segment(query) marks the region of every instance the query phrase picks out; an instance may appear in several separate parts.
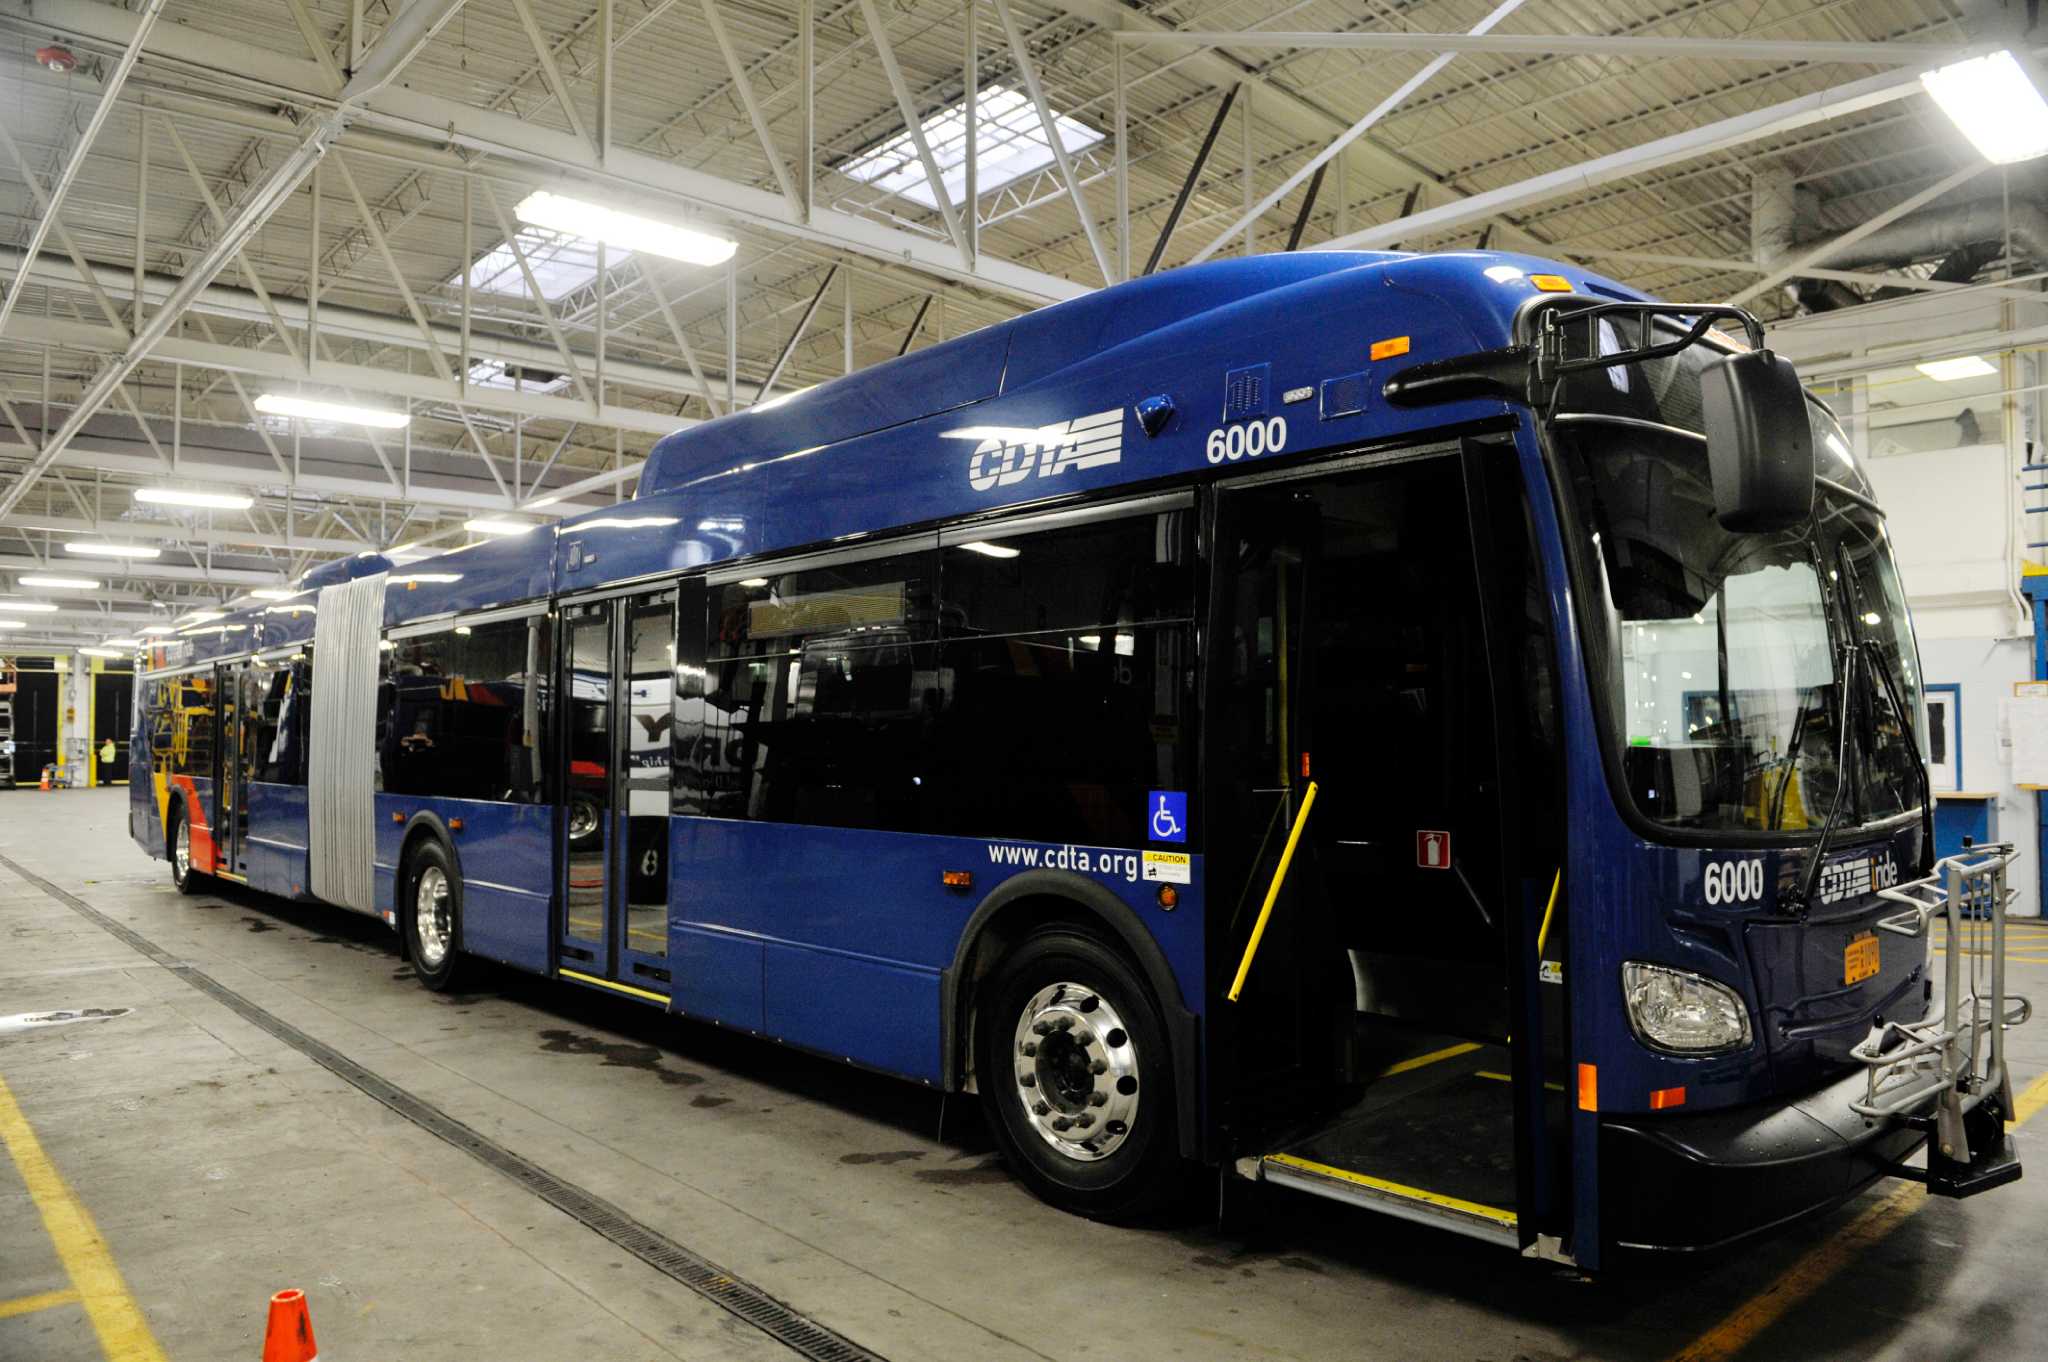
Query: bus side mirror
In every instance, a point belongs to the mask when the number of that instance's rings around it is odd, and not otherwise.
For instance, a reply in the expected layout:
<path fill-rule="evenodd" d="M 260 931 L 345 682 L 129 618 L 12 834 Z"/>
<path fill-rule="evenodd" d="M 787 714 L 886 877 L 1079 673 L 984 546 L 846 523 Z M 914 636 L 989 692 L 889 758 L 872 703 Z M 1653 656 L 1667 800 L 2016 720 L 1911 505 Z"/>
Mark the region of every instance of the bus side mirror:
<path fill-rule="evenodd" d="M 1814 443 L 1803 390 L 1792 362 L 1762 349 L 1713 361 L 1703 366 L 1701 377 L 1703 417 L 1717 517 L 1723 527 L 1734 532 L 1767 532 L 1785 529 L 1809 518 L 1815 480 Z"/>

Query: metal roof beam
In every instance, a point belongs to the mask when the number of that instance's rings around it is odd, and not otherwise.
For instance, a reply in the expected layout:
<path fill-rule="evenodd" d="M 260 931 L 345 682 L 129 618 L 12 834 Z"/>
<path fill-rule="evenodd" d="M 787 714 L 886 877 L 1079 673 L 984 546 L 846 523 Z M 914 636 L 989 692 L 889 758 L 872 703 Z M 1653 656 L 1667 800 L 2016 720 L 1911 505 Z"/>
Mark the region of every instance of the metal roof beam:
<path fill-rule="evenodd" d="M 1813 93 L 1470 196 L 1433 208 L 1427 208 L 1320 244 L 1313 249 L 1373 249 L 1463 227 L 1567 194 L 1592 190 L 1613 181 L 1863 111 L 1916 95 L 1922 90 L 1917 69 L 1899 69 Z"/>
<path fill-rule="evenodd" d="M 1172 30 L 1117 33 L 1116 40 L 1126 44 L 1232 48 L 1242 50 L 1339 49 L 1443 54 L 1478 53 L 1520 56 L 1604 56 L 1807 63 L 1834 63 L 1919 67 L 1950 63 L 1982 51 L 1968 46 L 1877 42 L 1768 40 L 1621 35 L 1501 34 L 1485 33 L 1210 31 Z"/>

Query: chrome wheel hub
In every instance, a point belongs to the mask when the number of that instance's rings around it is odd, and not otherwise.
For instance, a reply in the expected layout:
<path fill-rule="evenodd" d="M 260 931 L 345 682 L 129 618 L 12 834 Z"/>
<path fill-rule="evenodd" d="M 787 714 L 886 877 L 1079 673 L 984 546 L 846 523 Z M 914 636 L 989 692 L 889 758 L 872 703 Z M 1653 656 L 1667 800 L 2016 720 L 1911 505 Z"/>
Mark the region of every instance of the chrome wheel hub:
<path fill-rule="evenodd" d="M 438 866 L 428 866 L 418 876 L 415 895 L 416 932 L 421 964 L 429 970 L 438 968 L 448 956 L 452 942 L 450 887 L 445 874 Z"/>
<path fill-rule="evenodd" d="M 580 841 L 593 833 L 598 826 L 598 812 L 595 802 L 579 798 L 571 801 L 568 816 L 568 832 L 571 839 Z"/>
<path fill-rule="evenodd" d="M 1139 1058 L 1134 1040 L 1116 1010 L 1095 991 L 1075 982 L 1060 982 L 1039 990 L 1024 1006 L 1017 1021 L 1013 1042 L 1013 1080 L 1027 1120 L 1048 1145 L 1066 1157 L 1086 1163 L 1109 1156 L 1129 1137 L 1139 1107 Z"/>
<path fill-rule="evenodd" d="M 181 817 L 178 821 L 174 842 L 174 867 L 176 879 L 181 883 L 188 877 L 191 869 L 191 843 L 189 822 Z"/>

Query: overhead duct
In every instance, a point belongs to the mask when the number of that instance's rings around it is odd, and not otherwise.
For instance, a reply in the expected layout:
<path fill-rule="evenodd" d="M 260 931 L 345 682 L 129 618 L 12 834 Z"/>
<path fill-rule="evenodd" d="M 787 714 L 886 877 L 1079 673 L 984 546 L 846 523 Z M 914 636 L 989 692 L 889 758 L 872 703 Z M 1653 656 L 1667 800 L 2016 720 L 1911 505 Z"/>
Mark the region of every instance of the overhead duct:
<path fill-rule="evenodd" d="M 2048 265 L 2048 213 L 2031 200 L 1990 198 L 1923 210 L 1871 233 L 1835 252 L 1822 255 L 1815 263 L 1833 269 L 1888 267 L 1949 255 L 1993 242 L 2002 249 L 2009 235 L 2014 255 Z M 1824 238 L 1799 243 L 1801 255 L 1822 246 Z"/>

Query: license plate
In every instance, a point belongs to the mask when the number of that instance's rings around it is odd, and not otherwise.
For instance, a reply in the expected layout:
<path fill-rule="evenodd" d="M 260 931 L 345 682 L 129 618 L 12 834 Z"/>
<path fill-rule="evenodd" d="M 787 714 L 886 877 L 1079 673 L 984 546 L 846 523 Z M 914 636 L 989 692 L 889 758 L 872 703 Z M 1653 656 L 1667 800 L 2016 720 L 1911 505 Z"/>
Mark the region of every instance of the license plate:
<path fill-rule="evenodd" d="M 1878 974 L 1880 969 L 1880 948 L 1878 939 L 1872 934 L 1866 934 L 1848 942 L 1844 949 L 1844 985 L 1853 985 Z"/>

